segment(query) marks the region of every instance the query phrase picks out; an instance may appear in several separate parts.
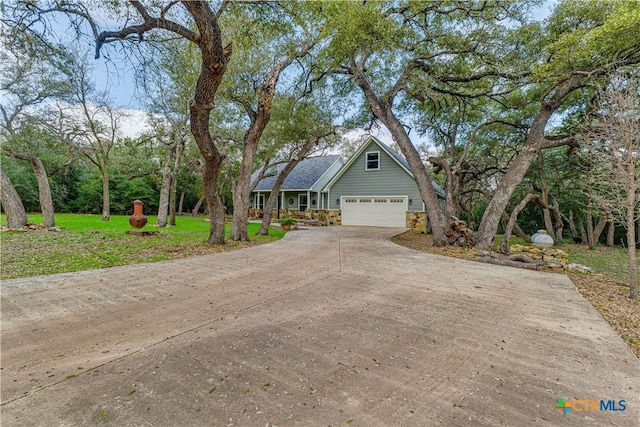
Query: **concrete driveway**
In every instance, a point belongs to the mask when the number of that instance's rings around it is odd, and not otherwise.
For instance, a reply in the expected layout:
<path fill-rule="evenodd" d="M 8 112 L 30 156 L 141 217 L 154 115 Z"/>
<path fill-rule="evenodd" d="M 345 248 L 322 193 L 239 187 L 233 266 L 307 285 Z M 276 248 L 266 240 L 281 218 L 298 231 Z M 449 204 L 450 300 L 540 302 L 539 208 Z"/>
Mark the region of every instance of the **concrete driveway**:
<path fill-rule="evenodd" d="M 2 426 L 102 425 L 305 426 L 387 426 L 602 425 L 639 426 L 640 417 L 640 362 L 565 276 L 449 259 L 409 250 L 388 241 L 398 230 L 376 228 L 330 227 L 291 232 L 279 242 L 238 251 L 174 261 L 2 282 Z M 585 411 L 581 402 L 565 416 L 555 409 L 557 398 L 599 400 L 625 400 L 625 411 Z"/>

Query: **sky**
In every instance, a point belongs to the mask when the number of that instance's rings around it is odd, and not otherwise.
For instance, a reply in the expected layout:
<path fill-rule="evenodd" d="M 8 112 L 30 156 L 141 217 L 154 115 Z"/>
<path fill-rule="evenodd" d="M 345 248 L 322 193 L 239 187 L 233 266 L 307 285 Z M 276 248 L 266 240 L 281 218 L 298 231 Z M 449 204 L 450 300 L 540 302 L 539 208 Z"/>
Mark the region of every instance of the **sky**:
<path fill-rule="evenodd" d="M 115 105 L 126 110 L 129 118 L 125 125 L 124 133 L 129 136 L 136 137 L 144 128 L 143 124 L 146 113 L 141 112 L 141 104 L 136 97 L 135 72 L 126 59 L 118 55 L 118 49 L 110 48 L 109 53 L 111 61 L 103 56 L 98 60 L 88 59 L 93 62 L 96 88 L 102 91 L 106 91 Z M 546 0 L 532 13 L 536 20 L 543 20 L 549 16 L 558 0 Z M 393 143 L 390 133 L 382 126 L 379 130 L 372 130 L 370 133 L 389 145 Z M 425 140 L 415 133 L 410 137 L 421 144 Z M 349 136 L 368 133 L 364 131 L 352 133 Z"/>

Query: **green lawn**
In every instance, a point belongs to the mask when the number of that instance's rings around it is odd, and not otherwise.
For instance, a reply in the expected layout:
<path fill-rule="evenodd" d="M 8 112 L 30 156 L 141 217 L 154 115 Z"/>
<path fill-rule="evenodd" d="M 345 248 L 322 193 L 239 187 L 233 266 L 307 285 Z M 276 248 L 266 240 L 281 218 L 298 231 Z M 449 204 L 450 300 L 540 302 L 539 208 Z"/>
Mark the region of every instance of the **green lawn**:
<path fill-rule="evenodd" d="M 278 228 L 271 228 L 269 236 L 256 236 L 260 224 L 249 224 L 248 230 L 252 243 L 229 242 L 224 245 L 208 245 L 206 241 L 208 237 L 209 224 L 203 216 L 197 217 L 185 216 L 177 218 L 177 226 L 162 229 L 151 226 L 156 222 L 156 216 L 148 216 L 149 221 L 144 231 L 160 231 L 158 236 L 139 236 L 124 234 L 131 228 L 128 222 L 128 216 L 115 215 L 108 221 L 102 221 L 100 215 L 64 214 L 56 214 L 56 225 L 65 229 L 60 232 L 37 231 L 23 232 L 4 232 L 0 234 L 1 243 L 0 278 L 5 279 L 84 270 L 182 258 L 242 248 L 259 243 L 268 243 L 279 239 L 286 233 Z M 42 217 L 38 215 L 29 215 L 29 222 L 42 224 Z M 6 225 L 6 218 L 3 214 L 0 218 L 2 225 Z M 227 237 L 230 228 L 227 223 Z"/>

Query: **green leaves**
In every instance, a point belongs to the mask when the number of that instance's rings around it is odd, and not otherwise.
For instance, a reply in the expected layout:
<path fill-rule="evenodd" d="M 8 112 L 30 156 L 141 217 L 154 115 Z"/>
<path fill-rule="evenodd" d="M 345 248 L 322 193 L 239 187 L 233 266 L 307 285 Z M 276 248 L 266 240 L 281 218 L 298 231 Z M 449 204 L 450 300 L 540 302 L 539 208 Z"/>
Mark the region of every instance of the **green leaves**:
<path fill-rule="evenodd" d="M 636 0 L 620 2 L 605 2 L 593 0 L 582 1 L 570 0 L 560 4 L 550 19 L 549 30 L 554 40 L 546 47 L 550 55 L 548 62 L 536 68 L 535 75 L 540 79 L 563 76 L 576 71 L 601 71 L 606 68 L 640 61 L 640 43 L 638 36 L 640 29 L 640 3 Z"/>

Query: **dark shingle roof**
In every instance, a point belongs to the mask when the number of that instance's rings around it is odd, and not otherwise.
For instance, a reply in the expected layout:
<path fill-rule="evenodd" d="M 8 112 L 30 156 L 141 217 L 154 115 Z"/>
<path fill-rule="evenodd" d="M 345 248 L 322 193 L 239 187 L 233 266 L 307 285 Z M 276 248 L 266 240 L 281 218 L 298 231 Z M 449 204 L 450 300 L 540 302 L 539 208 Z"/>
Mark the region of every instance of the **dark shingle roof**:
<path fill-rule="evenodd" d="M 327 156 L 310 157 L 303 160 L 292 170 L 285 180 L 281 188 L 283 190 L 291 190 L 295 189 L 306 190 L 310 189 L 327 170 L 340 156 L 338 155 L 331 155 Z M 262 179 L 258 184 L 254 191 L 267 191 L 271 189 L 276 180 L 278 173 L 284 168 L 285 164 L 280 164 L 275 167 L 269 172 L 274 174 Z M 252 176 L 252 181 L 257 178 L 259 172 L 255 172 Z"/>

